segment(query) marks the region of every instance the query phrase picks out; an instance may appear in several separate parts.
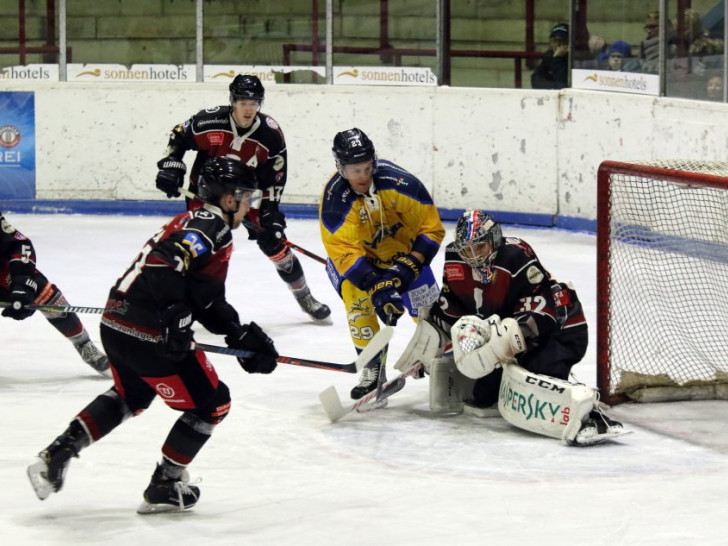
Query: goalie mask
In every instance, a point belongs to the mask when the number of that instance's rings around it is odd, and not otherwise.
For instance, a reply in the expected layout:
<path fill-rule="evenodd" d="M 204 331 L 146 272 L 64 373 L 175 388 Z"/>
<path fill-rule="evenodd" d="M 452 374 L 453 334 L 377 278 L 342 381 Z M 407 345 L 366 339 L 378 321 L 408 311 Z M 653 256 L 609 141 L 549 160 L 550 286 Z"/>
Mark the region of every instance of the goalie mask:
<path fill-rule="evenodd" d="M 374 146 L 371 140 L 358 128 L 348 130 L 337 133 L 333 142 L 332 152 L 335 159 L 337 169 L 344 179 L 343 169 L 344 165 L 363 163 L 367 161 L 373 161 L 373 172 L 376 172 L 377 164 L 377 159 Z"/>
<path fill-rule="evenodd" d="M 265 91 L 259 77 L 252 75 L 239 75 L 234 78 L 229 87 L 230 95 L 230 103 L 232 104 L 237 100 L 257 100 L 261 105 L 264 99 Z"/>
<path fill-rule="evenodd" d="M 495 255 L 495 251 L 501 246 L 503 239 L 500 224 L 484 211 L 478 210 L 471 210 L 463 213 L 457 222 L 454 246 L 460 257 L 472 267 L 480 271 L 484 281 L 488 282 L 491 276 L 489 267 Z"/>
<path fill-rule="evenodd" d="M 232 194 L 238 204 L 244 201 L 248 203 L 251 208 L 259 208 L 262 196 L 261 190 L 257 189 L 257 180 L 254 170 L 237 160 L 224 157 L 215 157 L 208 160 L 201 169 L 198 181 L 198 196 L 207 202 L 218 205 L 222 197 L 227 194 Z"/>

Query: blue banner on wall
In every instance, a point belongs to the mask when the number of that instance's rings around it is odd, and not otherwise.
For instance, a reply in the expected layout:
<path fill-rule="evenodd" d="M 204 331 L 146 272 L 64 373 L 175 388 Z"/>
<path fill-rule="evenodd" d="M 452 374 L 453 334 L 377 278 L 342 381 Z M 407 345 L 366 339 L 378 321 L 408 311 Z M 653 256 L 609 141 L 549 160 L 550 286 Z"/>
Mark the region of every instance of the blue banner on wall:
<path fill-rule="evenodd" d="M 35 199 L 35 137 L 34 92 L 0 92 L 0 199 Z"/>

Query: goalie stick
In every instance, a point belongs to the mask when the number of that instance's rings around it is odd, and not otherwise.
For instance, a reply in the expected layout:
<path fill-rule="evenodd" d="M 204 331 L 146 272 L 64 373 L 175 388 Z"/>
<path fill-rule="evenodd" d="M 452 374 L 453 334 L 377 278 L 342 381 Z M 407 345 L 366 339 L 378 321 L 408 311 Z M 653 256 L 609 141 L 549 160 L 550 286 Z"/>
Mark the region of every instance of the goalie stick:
<path fill-rule="evenodd" d="M 311 252 L 286 239 L 282 239 L 281 241 L 284 245 L 305 255 L 325 265 L 327 264 L 326 259 Z M 243 221 L 243 225 L 257 232 L 262 232 L 262 227 L 244 218 Z M 199 199 L 198 195 L 186 188 L 179 188 L 179 191 L 186 197 L 190 199 Z"/>
<path fill-rule="evenodd" d="M 276 362 L 304 367 L 316 368 L 349 373 L 357 373 L 385 347 L 393 335 L 394 331 L 392 327 L 385 327 L 374 336 L 367 346 L 359 355 L 355 361 L 347 364 L 343 364 L 285 356 L 279 356 Z M 62 313 L 76 313 L 101 314 L 107 310 L 105 308 L 72 306 L 62 306 L 31 304 L 24 306 L 30 309 L 47 312 Z M 198 349 L 208 352 L 223 354 L 244 358 L 252 356 L 256 352 L 244 350 L 192 342 L 191 350 Z M 9 302 L 0 302 L 0 308 L 12 306 Z"/>
<path fill-rule="evenodd" d="M 330 386 L 319 394 L 320 401 L 330 421 L 334 423 L 346 415 L 356 411 L 360 413 L 383 407 L 382 402 L 387 400 L 391 396 L 403 388 L 406 382 L 406 378 L 417 374 L 423 367 L 422 362 L 416 362 L 415 364 L 393 379 L 383 384 L 378 394 L 376 390 L 369 393 L 349 406 L 344 407 L 338 394 L 334 386 Z M 367 403 L 373 400 L 376 400 L 371 404 Z"/>

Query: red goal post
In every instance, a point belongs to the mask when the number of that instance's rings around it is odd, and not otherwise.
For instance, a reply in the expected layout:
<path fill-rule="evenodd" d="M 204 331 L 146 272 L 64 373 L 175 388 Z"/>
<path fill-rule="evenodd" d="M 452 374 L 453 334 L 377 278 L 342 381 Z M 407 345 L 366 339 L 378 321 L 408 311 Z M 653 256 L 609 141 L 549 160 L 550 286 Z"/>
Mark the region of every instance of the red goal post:
<path fill-rule="evenodd" d="M 672 160 L 641 163 L 603 162 L 598 171 L 597 236 L 597 384 L 604 402 L 614 404 L 630 400 L 646 402 L 697 399 L 728 399 L 728 163 Z"/>

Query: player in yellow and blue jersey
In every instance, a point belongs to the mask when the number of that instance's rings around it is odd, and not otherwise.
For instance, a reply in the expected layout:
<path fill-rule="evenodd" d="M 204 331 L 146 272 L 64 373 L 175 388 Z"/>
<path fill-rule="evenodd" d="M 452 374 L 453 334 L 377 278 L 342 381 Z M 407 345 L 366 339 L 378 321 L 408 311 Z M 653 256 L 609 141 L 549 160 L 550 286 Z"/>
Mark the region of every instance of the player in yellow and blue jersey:
<path fill-rule="evenodd" d="M 377 159 L 373 143 L 361 130 L 354 128 L 335 135 L 332 149 L 338 171 L 326 184 L 320 203 L 319 216 L 322 239 L 328 255 L 327 270 L 330 280 L 345 303 L 350 334 L 359 353 L 380 329 L 377 315 L 383 322 L 393 324 L 407 310 L 415 318 L 418 308 L 433 303 L 439 295 L 439 288 L 429 265 L 437 253 L 445 234 L 438 212 L 428 191 L 418 178 L 392 162 Z M 375 359 L 362 371 L 361 382 L 350 392 L 353 399 L 360 398 L 375 388 L 380 375 L 385 373 L 382 359 Z"/>

